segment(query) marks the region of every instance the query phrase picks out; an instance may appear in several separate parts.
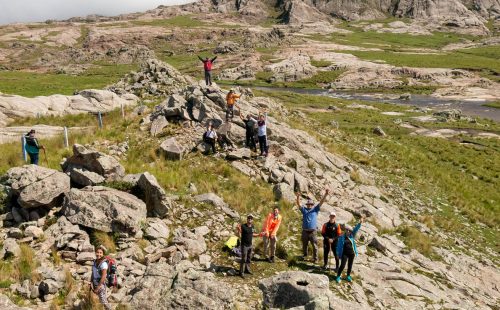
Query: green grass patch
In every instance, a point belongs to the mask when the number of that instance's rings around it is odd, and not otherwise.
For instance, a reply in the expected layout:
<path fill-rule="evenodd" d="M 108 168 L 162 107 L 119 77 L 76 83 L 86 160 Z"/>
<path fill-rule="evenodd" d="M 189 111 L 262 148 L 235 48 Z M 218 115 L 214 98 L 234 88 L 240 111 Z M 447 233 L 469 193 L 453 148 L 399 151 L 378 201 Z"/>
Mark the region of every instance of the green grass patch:
<path fill-rule="evenodd" d="M 77 76 L 72 75 L 49 73 L 44 74 L 38 73 L 19 71 L 0 71 L 0 92 L 19 95 L 28 97 L 45 96 L 54 94 L 71 95 L 76 91 L 93 88 L 96 89 L 101 89 L 118 81 L 124 75 L 132 70 L 136 69 L 138 65 L 118 64 L 101 64 Z"/>
<path fill-rule="evenodd" d="M 321 60 L 319 60 L 311 59 L 311 65 L 316 66 L 314 67 L 322 68 L 327 67 L 331 65 L 331 61 Z"/>
<path fill-rule="evenodd" d="M 500 101 L 495 101 L 497 102 L 493 102 L 484 104 L 482 105 L 485 106 L 495 108 L 500 109 Z"/>

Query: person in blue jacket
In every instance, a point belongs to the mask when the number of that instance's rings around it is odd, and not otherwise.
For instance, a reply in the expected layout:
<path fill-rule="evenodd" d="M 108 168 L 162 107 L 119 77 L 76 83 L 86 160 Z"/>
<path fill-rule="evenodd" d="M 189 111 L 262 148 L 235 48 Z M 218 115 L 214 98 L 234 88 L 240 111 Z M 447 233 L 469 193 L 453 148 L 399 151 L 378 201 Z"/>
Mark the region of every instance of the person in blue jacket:
<path fill-rule="evenodd" d="M 30 158 L 30 163 L 36 165 L 38 165 L 39 159 L 39 150 L 44 148 L 41 144 L 40 146 L 37 139 L 35 136 L 35 130 L 31 129 L 25 137 L 25 149 Z"/>
<path fill-rule="evenodd" d="M 337 249 L 336 249 L 338 257 L 341 258 L 341 263 L 337 273 L 336 282 L 340 283 L 341 279 L 341 275 L 344 268 L 347 262 L 347 275 L 346 279 L 348 282 L 352 282 L 351 274 L 353 262 L 355 257 L 358 253 L 357 251 L 355 239 L 356 235 L 360 228 L 362 223 L 365 221 L 363 217 L 360 222 L 353 228 L 349 225 L 345 224 L 345 233 L 338 238 Z"/>
<path fill-rule="evenodd" d="M 313 262 L 316 263 L 318 259 L 318 243 L 316 234 L 317 226 L 317 217 L 321 207 L 325 200 L 329 192 L 329 189 L 326 189 L 324 195 L 319 203 L 315 207 L 312 199 L 308 199 L 305 206 L 300 204 L 300 193 L 296 193 L 296 203 L 303 216 L 302 231 L 302 237 L 301 235 L 303 250 L 303 259 L 307 258 L 308 252 L 308 247 L 309 241 L 313 246 Z"/>

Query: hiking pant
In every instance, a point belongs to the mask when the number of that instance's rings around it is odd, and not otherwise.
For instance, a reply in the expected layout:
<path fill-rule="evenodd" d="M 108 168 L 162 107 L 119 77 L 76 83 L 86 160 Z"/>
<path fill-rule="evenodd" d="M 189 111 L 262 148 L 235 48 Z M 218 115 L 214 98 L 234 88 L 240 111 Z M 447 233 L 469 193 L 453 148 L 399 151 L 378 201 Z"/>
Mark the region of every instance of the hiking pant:
<path fill-rule="evenodd" d="M 302 233 L 302 240 L 303 256 L 306 257 L 308 256 L 308 248 L 309 242 L 311 242 L 313 247 L 313 260 L 316 261 L 318 257 L 317 253 L 318 251 L 317 239 L 316 234 L 316 230 L 311 230 L 313 231 L 307 230 L 303 230 Z"/>
<path fill-rule="evenodd" d="M 38 165 L 39 159 L 39 153 L 28 153 L 28 154 L 30 158 L 30 163 L 36 165 Z"/>
<path fill-rule="evenodd" d="M 216 140 L 213 138 L 208 138 L 208 136 L 205 140 L 206 143 L 209 144 L 214 154 L 216 153 Z"/>
<path fill-rule="evenodd" d="M 331 249 L 335 258 L 335 269 L 338 270 L 339 266 L 339 258 L 336 252 L 337 240 L 335 240 L 331 245 L 328 241 L 328 239 L 324 239 L 323 243 L 324 253 L 324 265 L 326 266 L 328 265 L 328 261 L 330 250 Z"/>
<path fill-rule="evenodd" d="M 212 77 L 211 74 L 211 70 L 205 70 L 205 81 L 207 86 L 211 86 L 212 85 L 211 78 Z"/>
<path fill-rule="evenodd" d="M 249 268 L 251 262 L 252 250 L 252 246 L 243 246 L 242 244 L 241 249 L 241 255 L 240 270 L 240 274 L 243 274 L 244 270 L 245 271 L 251 270 Z"/>
<path fill-rule="evenodd" d="M 251 149 L 251 150 L 256 151 L 256 144 L 254 134 L 253 132 L 248 132 L 247 130 L 246 135 L 246 146 Z"/>
<path fill-rule="evenodd" d="M 266 154 L 267 154 L 268 150 L 267 141 L 267 136 L 265 135 L 261 136 L 258 136 L 259 144 L 261 155 Z"/>
<path fill-rule="evenodd" d="M 106 310 L 111 310 L 112 308 L 107 299 L 106 287 L 103 285 L 97 292 L 97 293 L 99 300 L 103 306 Z"/>
<path fill-rule="evenodd" d="M 268 257 L 267 256 L 268 252 L 268 246 L 270 249 L 269 257 L 274 257 L 275 255 L 276 250 L 277 238 L 275 235 L 274 238 L 264 236 L 263 238 L 264 244 L 264 256 Z"/>
<path fill-rule="evenodd" d="M 344 254 L 343 254 L 340 267 L 339 268 L 337 274 L 337 276 L 341 276 L 341 274 L 343 270 L 345 267 L 347 261 L 348 261 L 347 266 L 348 264 L 347 272 L 347 276 L 350 276 L 354 259 L 355 258 L 355 254 L 350 255 Z"/>
<path fill-rule="evenodd" d="M 226 121 L 230 120 L 228 119 L 231 118 L 231 120 L 234 116 L 234 105 L 229 105 L 227 106 L 226 115 Z"/>

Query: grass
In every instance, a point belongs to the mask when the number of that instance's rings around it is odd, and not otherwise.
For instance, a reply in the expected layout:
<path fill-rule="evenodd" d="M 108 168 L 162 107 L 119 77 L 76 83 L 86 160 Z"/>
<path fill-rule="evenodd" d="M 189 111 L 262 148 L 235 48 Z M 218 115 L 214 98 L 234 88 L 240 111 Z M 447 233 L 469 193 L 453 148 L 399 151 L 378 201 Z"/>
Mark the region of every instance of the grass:
<path fill-rule="evenodd" d="M 288 120 L 291 125 L 307 131 L 315 136 L 331 151 L 349 158 L 385 177 L 387 183 L 394 183 L 414 191 L 423 197 L 431 197 L 435 202 L 438 197 L 450 207 L 446 208 L 434 204 L 432 217 L 436 227 L 451 232 L 462 234 L 471 242 L 483 242 L 493 249 L 498 248 L 499 231 L 495 228 L 500 222 L 500 193 L 497 189 L 500 185 L 500 141 L 465 137 L 450 140 L 411 135 L 409 130 L 398 126 L 394 122 L 394 117 L 382 115 L 378 112 L 363 110 L 350 111 L 344 107 L 345 100 L 280 92 L 256 92 L 256 95 L 266 94 L 276 98 L 283 102 L 291 109 L 302 109 L 311 124 L 305 125 L 303 119 L 292 118 Z M 381 111 L 404 111 L 406 115 L 397 117 L 414 124 L 429 127 L 465 127 L 485 130 L 480 124 L 471 124 L 466 122 L 446 123 L 420 123 L 412 121 L 410 117 L 419 114 L 406 112 L 407 107 L 402 106 L 372 103 Z M 315 112 L 309 108 L 327 108 L 330 104 L 341 108 L 339 112 L 326 113 L 322 111 Z M 378 137 L 371 132 L 375 126 L 381 126 L 388 135 L 387 137 Z M 463 139 L 471 140 L 480 144 L 479 146 L 459 144 Z M 339 129 L 332 133 L 330 123 L 334 119 L 339 125 Z M 494 123 L 487 130 L 495 132 L 500 132 L 498 124 Z M 358 153 L 364 148 L 370 149 L 369 156 Z M 466 228 L 460 224 L 466 222 L 472 225 Z M 409 205 L 400 208 L 413 208 Z M 487 122 L 479 119 L 479 123 Z"/>
<path fill-rule="evenodd" d="M 498 109 L 500 109 L 500 101 L 495 101 L 497 102 L 494 102 L 483 104 L 483 106 L 490 107 Z"/>
<path fill-rule="evenodd" d="M 430 238 L 437 238 L 435 237 L 424 234 L 414 227 L 406 226 L 400 226 L 397 231 L 401 236 L 403 241 L 410 249 L 414 249 L 426 256 L 434 259 L 438 259 L 439 257 L 433 249 L 433 245 L 438 245 L 439 241 L 432 242 Z"/>
<path fill-rule="evenodd" d="M 169 19 L 140 20 L 130 22 L 135 25 L 142 26 L 148 26 L 169 27 L 179 27 L 186 28 L 201 27 L 206 25 L 206 23 L 196 19 L 189 15 L 179 15 Z"/>
<path fill-rule="evenodd" d="M 25 244 L 20 244 L 20 253 L 19 257 L 15 258 L 7 259 L 0 261 L 0 288 L 6 288 L 10 286 L 10 284 L 23 282 L 25 280 L 29 280 L 33 282 L 38 281 L 40 277 L 36 270 L 39 264 L 37 259 L 33 250 L 29 245 Z"/>
<path fill-rule="evenodd" d="M 116 253 L 117 248 L 114 239 L 114 237 L 110 234 L 100 231 L 93 231 L 90 237 L 91 243 L 96 247 L 100 246 L 104 246 L 107 250 L 105 254 L 112 253 Z"/>
<path fill-rule="evenodd" d="M 71 95 L 76 91 L 93 88 L 97 89 L 101 89 L 118 81 L 124 75 L 132 70 L 136 69 L 137 65 L 117 64 L 103 64 L 94 67 L 79 75 L 72 75 L 49 73 L 42 74 L 38 73 L 21 71 L 0 71 L 0 92 L 19 95 L 28 97 L 45 96 L 54 94 Z"/>

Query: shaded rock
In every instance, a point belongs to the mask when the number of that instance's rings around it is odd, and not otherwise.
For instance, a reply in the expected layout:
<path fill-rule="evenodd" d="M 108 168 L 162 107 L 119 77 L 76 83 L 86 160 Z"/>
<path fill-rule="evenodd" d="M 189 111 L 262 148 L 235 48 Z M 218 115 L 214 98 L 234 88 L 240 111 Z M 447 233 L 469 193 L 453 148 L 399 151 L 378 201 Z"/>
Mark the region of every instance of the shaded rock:
<path fill-rule="evenodd" d="M 95 150 L 89 149 L 82 145 L 76 144 L 73 147 L 73 155 L 62 164 L 62 169 L 66 172 L 71 172 L 72 169 L 77 168 L 84 169 L 98 174 L 104 177 L 108 181 L 113 181 L 121 179 L 125 174 L 125 169 L 115 158 Z"/>
<path fill-rule="evenodd" d="M 293 189 L 289 184 L 285 183 L 277 183 L 273 188 L 273 192 L 276 200 L 280 200 L 282 199 L 288 202 L 294 203 L 292 202 L 294 202 L 296 198 Z"/>
<path fill-rule="evenodd" d="M 40 228 L 36 226 L 29 226 L 25 229 L 24 234 L 24 236 L 27 237 L 32 237 L 36 239 L 37 239 L 41 238 L 44 234 L 43 230 Z"/>
<path fill-rule="evenodd" d="M 97 185 L 104 182 L 105 178 L 97 173 L 77 168 L 75 168 L 71 170 L 70 175 L 71 181 L 79 185 L 84 186 L 92 186 Z"/>
<path fill-rule="evenodd" d="M 140 223 L 145 221 L 147 212 L 145 203 L 134 196 L 130 194 L 106 187 L 98 186 L 93 187 L 87 187 L 81 190 L 73 188 L 65 197 L 63 208 L 63 213 L 71 223 L 76 224 L 106 232 L 129 232 L 134 234 L 140 230 Z"/>
<path fill-rule="evenodd" d="M 176 139 L 172 137 L 173 138 L 169 138 L 162 142 L 160 146 L 160 150 L 164 155 L 167 159 L 174 160 L 182 160 L 182 158 L 185 152 L 185 149 L 178 143 Z"/>
<path fill-rule="evenodd" d="M 8 230 L 7 234 L 7 238 L 19 239 L 23 237 L 23 232 L 18 228 L 12 228 Z"/>
<path fill-rule="evenodd" d="M 70 178 L 65 174 L 52 169 L 34 165 L 26 165 L 21 167 L 15 167 L 8 170 L 6 176 L 6 184 L 12 188 L 12 194 L 17 197 L 17 201 L 22 208 L 49 207 L 57 205 L 61 202 L 61 196 L 65 193 L 69 191 L 70 185 Z"/>
<path fill-rule="evenodd" d="M 163 115 L 161 115 L 157 117 L 152 121 L 150 131 L 151 136 L 155 137 L 156 136 L 169 124 L 165 116 Z"/>
<path fill-rule="evenodd" d="M 3 242 L 3 246 L 0 252 L 0 258 L 5 259 L 12 257 L 17 257 L 20 255 L 20 251 L 21 251 L 19 246 L 15 239 L 9 238 L 8 238 Z"/>
<path fill-rule="evenodd" d="M 141 174 L 137 183 L 137 187 L 141 190 L 143 198 L 146 203 L 147 208 L 150 215 L 161 217 L 165 217 L 167 213 L 172 207 L 172 203 L 171 199 L 167 196 L 164 190 L 158 183 L 155 177 L 148 172 L 144 172 L 146 173 Z"/>
<path fill-rule="evenodd" d="M 316 299 L 320 299 L 331 294 L 329 290 L 329 280 L 327 276 L 298 271 L 288 271 L 260 281 L 259 287 L 263 293 L 264 305 L 271 308 L 282 308 L 286 309 L 296 307 L 304 306 Z"/>

